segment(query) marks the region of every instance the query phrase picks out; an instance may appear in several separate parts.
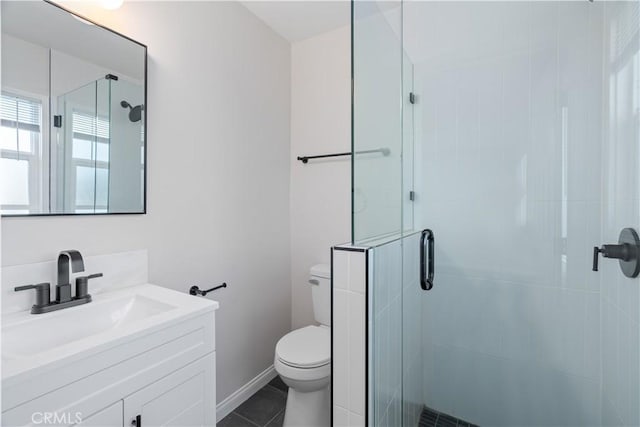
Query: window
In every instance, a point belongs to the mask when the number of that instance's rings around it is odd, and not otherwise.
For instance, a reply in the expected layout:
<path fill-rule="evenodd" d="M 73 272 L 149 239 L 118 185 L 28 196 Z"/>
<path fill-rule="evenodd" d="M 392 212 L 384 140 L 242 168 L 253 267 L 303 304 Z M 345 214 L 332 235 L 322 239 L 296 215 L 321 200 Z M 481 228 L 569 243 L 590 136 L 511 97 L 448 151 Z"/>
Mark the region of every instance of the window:
<path fill-rule="evenodd" d="M 42 211 L 42 181 L 40 163 L 42 156 L 42 101 L 3 92 L 0 99 L 0 212 L 10 214 L 37 213 Z"/>

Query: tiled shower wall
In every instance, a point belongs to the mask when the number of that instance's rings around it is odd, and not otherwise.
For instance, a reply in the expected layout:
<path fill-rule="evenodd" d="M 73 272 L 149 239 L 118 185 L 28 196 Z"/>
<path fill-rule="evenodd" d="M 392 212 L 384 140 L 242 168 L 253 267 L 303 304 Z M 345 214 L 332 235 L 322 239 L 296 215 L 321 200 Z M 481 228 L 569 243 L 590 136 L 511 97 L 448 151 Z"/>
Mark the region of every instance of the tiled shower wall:
<path fill-rule="evenodd" d="M 366 343 L 366 304 L 368 269 L 368 249 L 348 246 L 339 246 L 332 249 L 332 399 L 333 426 L 342 426 L 365 427 L 367 414 L 366 389 L 366 360 L 367 354 Z"/>
<path fill-rule="evenodd" d="M 640 122 L 640 44 L 639 25 L 640 5 L 636 2 L 605 2 L 604 12 L 605 58 L 604 64 L 605 86 L 605 127 L 601 155 L 602 185 L 601 215 L 603 243 L 616 242 L 619 231 L 626 226 L 640 230 L 640 136 L 638 131 Z M 622 275 L 616 261 L 602 261 L 600 274 L 601 282 L 602 379 L 602 419 L 604 425 L 640 426 L 640 278 L 630 279 Z"/>
<path fill-rule="evenodd" d="M 616 242 L 622 227 L 640 227 L 639 166 L 640 79 L 638 2 L 584 2 L 405 2 L 405 46 L 416 61 L 416 87 L 422 101 L 418 105 L 420 183 L 417 222 L 434 230 L 436 237 L 436 285 L 424 298 L 425 403 L 435 409 L 481 425 L 639 425 L 639 280 L 623 277 L 616 261 L 602 260 L 600 273 L 590 271 L 593 246 Z M 412 38 L 423 51 L 419 54 L 410 46 Z"/>
<path fill-rule="evenodd" d="M 402 345 L 403 341 L 402 330 L 403 313 L 402 308 L 402 245 L 400 239 L 372 248 L 370 256 L 373 274 L 368 283 L 371 294 L 368 305 L 370 316 L 369 331 L 371 362 L 369 395 L 372 406 L 370 413 L 372 417 L 370 424 L 377 426 L 401 426 L 402 414 Z"/>
<path fill-rule="evenodd" d="M 332 252 L 333 272 L 333 363 L 334 369 L 333 386 L 334 425 L 417 426 L 424 403 L 423 396 L 422 298 L 425 292 L 420 289 L 419 276 L 419 234 L 415 233 L 408 236 L 365 248 L 345 247 L 335 247 Z"/>

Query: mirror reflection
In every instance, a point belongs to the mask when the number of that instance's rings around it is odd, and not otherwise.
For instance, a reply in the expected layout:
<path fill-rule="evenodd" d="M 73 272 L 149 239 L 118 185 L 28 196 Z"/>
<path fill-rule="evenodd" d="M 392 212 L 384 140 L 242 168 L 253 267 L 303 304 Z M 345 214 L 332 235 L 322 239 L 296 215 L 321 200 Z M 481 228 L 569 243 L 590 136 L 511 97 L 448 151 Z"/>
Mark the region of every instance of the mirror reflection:
<path fill-rule="evenodd" d="M 2 83 L 0 118 L 0 208 L 3 215 L 145 213 L 145 197 L 146 47 L 121 35 L 89 22 L 47 2 L 2 1 Z"/>

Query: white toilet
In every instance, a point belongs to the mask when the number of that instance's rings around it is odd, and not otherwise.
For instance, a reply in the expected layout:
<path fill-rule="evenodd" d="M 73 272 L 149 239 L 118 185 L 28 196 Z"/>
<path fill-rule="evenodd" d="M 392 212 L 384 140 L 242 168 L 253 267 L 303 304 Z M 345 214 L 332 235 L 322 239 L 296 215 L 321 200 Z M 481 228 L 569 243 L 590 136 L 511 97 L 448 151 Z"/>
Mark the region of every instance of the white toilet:
<path fill-rule="evenodd" d="M 284 427 L 293 427 L 308 426 L 319 427 L 330 426 L 330 400 L 331 356 L 330 340 L 331 310 L 331 284 L 330 269 L 328 265 L 321 264 L 311 267 L 309 282 L 312 288 L 314 318 L 321 326 L 308 326 L 293 331 L 282 337 L 276 345 L 274 366 L 278 374 L 289 387 L 285 413 Z"/>

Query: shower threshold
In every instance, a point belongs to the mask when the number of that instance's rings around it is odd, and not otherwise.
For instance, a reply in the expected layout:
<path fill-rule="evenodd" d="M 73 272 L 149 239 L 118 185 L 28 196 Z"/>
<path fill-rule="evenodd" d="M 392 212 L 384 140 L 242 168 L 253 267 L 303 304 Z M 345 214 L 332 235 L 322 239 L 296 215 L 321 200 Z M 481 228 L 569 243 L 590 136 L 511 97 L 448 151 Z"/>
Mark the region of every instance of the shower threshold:
<path fill-rule="evenodd" d="M 432 409 L 425 406 L 423 408 L 418 426 L 421 427 L 479 427 L 476 425 L 441 412 Z"/>

